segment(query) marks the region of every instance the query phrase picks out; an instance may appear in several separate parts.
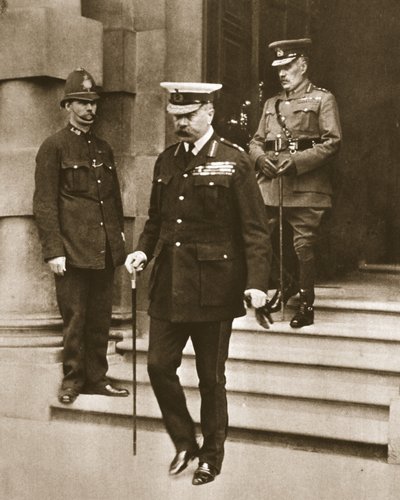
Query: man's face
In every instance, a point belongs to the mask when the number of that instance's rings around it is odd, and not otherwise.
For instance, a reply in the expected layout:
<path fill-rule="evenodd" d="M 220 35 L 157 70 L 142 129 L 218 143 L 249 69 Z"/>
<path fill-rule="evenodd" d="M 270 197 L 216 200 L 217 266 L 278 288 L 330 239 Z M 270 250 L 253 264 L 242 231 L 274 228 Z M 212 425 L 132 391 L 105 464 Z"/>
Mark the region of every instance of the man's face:
<path fill-rule="evenodd" d="M 66 103 L 65 106 L 70 115 L 70 120 L 73 125 L 79 128 L 85 127 L 89 127 L 94 123 L 97 107 L 96 101 L 88 101 L 74 100 Z"/>
<path fill-rule="evenodd" d="M 184 141 L 194 143 L 206 133 L 212 121 L 214 110 L 211 104 L 207 104 L 202 106 L 194 112 L 182 115 L 172 115 L 176 135 Z"/>
<path fill-rule="evenodd" d="M 293 91 L 304 81 L 306 77 L 307 67 L 307 63 L 302 57 L 296 59 L 290 63 L 279 68 L 279 78 L 283 89 L 289 92 Z"/>

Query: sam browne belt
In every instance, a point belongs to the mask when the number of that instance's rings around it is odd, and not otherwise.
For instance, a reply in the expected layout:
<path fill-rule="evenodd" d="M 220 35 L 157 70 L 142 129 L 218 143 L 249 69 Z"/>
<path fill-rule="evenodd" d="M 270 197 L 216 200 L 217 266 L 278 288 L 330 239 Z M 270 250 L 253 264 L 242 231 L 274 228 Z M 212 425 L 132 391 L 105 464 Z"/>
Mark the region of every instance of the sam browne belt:
<path fill-rule="evenodd" d="M 294 139 L 286 139 L 278 138 L 275 140 L 269 140 L 265 141 L 264 146 L 265 151 L 282 151 L 289 150 L 289 152 L 294 153 L 297 151 L 303 151 L 313 147 L 317 144 L 322 143 L 320 138 Z"/>

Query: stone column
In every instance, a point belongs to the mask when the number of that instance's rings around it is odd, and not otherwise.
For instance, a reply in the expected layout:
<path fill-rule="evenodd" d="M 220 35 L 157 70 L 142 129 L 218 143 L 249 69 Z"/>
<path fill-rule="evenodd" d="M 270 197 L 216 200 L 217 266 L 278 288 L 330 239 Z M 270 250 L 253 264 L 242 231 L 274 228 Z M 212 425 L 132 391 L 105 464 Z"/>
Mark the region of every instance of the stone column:
<path fill-rule="evenodd" d="M 62 96 L 65 77 L 77 66 L 88 67 L 95 78 L 101 85 L 103 57 L 103 28 L 99 22 L 82 17 L 80 1 L 42 0 L 10 0 L 7 12 L 0 16 L 0 45 L 8 50 L 1 50 L 0 57 L 0 182 L 2 192 L 0 199 L 0 377 L 3 382 L 0 387 L 1 414 L 8 416 L 46 418 L 48 410 L 48 399 L 54 396 L 60 370 L 59 357 L 61 343 L 60 328 L 61 323 L 55 300 L 53 277 L 43 262 L 36 229 L 32 215 L 32 199 L 34 187 L 35 156 L 40 143 L 49 135 L 65 125 L 65 117 L 57 104 Z"/>

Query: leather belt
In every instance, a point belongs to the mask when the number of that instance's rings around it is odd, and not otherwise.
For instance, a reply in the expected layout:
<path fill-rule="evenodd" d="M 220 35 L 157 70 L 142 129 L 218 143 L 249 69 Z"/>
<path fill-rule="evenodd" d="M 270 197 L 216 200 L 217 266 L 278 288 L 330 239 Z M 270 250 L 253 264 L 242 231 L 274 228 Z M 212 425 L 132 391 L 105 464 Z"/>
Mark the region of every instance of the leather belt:
<path fill-rule="evenodd" d="M 275 140 L 269 140 L 265 141 L 265 151 L 282 151 L 289 150 L 289 152 L 294 153 L 297 151 L 302 151 L 314 147 L 315 143 L 316 144 L 322 143 L 320 138 L 294 139 L 287 140 L 279 138 Z"/>

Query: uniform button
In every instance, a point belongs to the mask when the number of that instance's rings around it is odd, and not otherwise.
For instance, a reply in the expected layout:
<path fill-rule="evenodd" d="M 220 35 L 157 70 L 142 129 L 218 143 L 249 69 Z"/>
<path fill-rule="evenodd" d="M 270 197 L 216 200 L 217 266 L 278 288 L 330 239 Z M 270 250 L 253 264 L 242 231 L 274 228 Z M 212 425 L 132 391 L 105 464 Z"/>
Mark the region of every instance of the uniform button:
<path fill-rule="evenodd" d="M 75 164 L 73 168 L 76 169 L 79 167 L 76 165 Z"/>
<path fill-rule="evenodd" d="M 101 250 L 100 253 L 103 254 L 105 253 L 105 250 Z"/>
<path fill-rule="evenodd" d="M 275 156 L 279 156 L 279 152 L 275 152 L 275 154 L 274 152 Z"/>
<path fill-rule="evenodd" d="M 100 222 L 100 226 L 103 226 L 105 224 L 102 222 Z"/>
<path fill-rule="evenodd" d="M 212 182 L 211 180 L 209 183 L 210 186 L 213 186 L 214 184 L 213 180 Z"/>
<path fill-rule="evenodd" d="M 304 111 L 307 112 L 308 110 L 308 108 L 304 108 Z"/>
<path fill-rule="evenodd" d="M 100 204 L 103 205 L 104 203 L 103 199 L 102 201 L 101 199 Z"/>
<path fill-rule="evenodd" d="M 184 176 L 182 177 L 187 178 L 188 176 L 188 174 L 186 173 L 182 175 Z"/>
<path fill-rule="evenodd" d="M 91 142 L 89 139 L 88 141 L 89 145 Z"/>
<path fill-rule="evenodd" d="M 163 182 L 162 181 L 162 179 L 160 178 L 156 181 L 159 183 Z"/>
<path fill-rule="evenodd" d="M 286 117 L 284 116 L 281 117 L 283 122 L 284 120 L 285 122 Z"/>
<path fill-rule="evenodd" d="M 96 181 L 98 182 L 96 183 L 99 183 L 100 185 L 101 181 L 100 179 Z"/>
<path fill-rule="evenodd" d="M 175 246 L 180 247 L 181 245 L 181 241 L 180 243 L 179 241 L 175 243 Z"/>
<path fill-rule="evenodd" d="M 175 221 L 179 224 L 183 223 L 182 222 L 182 219 L 178 219 Z"/>
<path fill-rule="evenodd" d="M 184 196 L 182 195 L 180 196 L 179 197 L 180 202 L 181 201 L 184 200 Z"/>
<path fill-rule="evenodd" d="M 224 259 L 227 259 L 228 257 L 227 253 L 226 255 L 225 253 L 223 256 Z"/>

